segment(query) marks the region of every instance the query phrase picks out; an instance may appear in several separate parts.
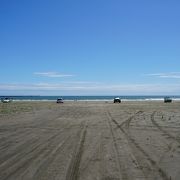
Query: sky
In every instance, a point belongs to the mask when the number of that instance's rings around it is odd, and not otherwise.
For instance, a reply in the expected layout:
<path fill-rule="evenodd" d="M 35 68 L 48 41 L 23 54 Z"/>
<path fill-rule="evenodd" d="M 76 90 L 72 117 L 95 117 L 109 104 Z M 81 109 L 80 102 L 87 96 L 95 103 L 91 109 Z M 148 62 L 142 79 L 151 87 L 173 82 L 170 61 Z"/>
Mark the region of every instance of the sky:
<path fill-rule="evenodd" d="M 180 0 L 152 0 L 150 1 L 140 0 L 51 0 L 0 0 L 0 95 L 180 95 L 180 4 Z"/>

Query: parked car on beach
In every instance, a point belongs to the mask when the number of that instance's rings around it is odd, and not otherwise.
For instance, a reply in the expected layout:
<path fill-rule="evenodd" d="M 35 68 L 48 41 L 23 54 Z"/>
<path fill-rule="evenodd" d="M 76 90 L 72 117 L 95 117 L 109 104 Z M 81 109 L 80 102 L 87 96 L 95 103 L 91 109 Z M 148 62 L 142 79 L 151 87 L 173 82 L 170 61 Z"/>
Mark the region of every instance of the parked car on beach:
<path fill-rule="evenodd" d="M 7 97 L 4 98 L 1 98 L 1 102 L 6 103 L 8 103 L 12 101 L 13 100 Z"/>
<path fill-rule="evenodd" d="M 164 103 L 171 103 L 172 101 L 173 100 L 169 97 L 164 97 Z"/>
<path fill-rule="evenodd" d="M 119 97 L 115 97 L 117 98 L 114 98 L 114 103 L 121 103 L 121 99 Z"/>
<path fill-rule="evenodd" d="M 56 102 L 57 103 L 63 103 L 64 102 L 62 98 L 58 98 Z"/>

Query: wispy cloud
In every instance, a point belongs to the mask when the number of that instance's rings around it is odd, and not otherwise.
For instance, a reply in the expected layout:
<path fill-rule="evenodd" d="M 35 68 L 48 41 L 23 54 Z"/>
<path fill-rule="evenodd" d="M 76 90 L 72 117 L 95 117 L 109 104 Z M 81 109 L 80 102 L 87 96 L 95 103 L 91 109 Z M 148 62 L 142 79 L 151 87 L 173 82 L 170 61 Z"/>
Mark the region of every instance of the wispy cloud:
<path fill-rule="evenodd" d="M 180 79 L 180 72 L 171 72 L 167 73 L 159 73 L 151 74 L 147 74 L 147 76 L 152 76 L 160 78 L 169 78 Z"/>
<path fill-rule="evenodd" d="M 178 84 L 116 84 L 90 83 L 79 83 L 75 82 L 77 83 L 46 83 L 26 84 L 12 84 L 14 83 L 8 84 L 0 84 L 0 91 L 12 91 L 10 92 L 17 91 L 27 91 L 25 92 L 31 91 L 36 92 L 45 91 L 48 93 L 46 94 L 51 94 L 53 92 L 61 92 L 65 93 L 69 92 L 70 94 L 77 93 L 82 94 L 80 93 L 87 94 L 126 94 L 124 95 L 133 94 L 179 94 L 180 90 L 180 85 Z"/>
<path fill-rule="evenodd" d="M 63 74 L 56 72 L 35 72 L 34 75 L 46 77 L 55 78 L 69 77 L 75 76 L 71 74 Z"/>

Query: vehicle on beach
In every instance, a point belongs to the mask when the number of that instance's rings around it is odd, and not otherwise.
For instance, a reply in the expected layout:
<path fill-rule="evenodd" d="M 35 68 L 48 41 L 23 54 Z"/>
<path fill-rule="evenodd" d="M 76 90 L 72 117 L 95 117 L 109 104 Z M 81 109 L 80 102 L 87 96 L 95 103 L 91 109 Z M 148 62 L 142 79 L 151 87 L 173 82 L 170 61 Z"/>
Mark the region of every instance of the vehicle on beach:
<path fill-rule="evenodd" d="M 171 103 L 172 101 L 173 100 L 169 97 L 164 97 L 164 103 Z"/>
<path fill-rule="evenodd" d="M 57 103 L 64 103 L 63 99 L 62 98 L 58 98 L 56 102 Z"/>
<path fill-rule="evenodd" d="M 119 97 L 115 97 L 117 98 L 114 98 L 114 103 L 121 103 L 121 99 Z"/>
<path fill-rule="evenodd" d="M 13 100 L 7 97 L 4 98 L 1 98 L 1 102 L 6 103 L 8 103 L 12 101 Z"/>

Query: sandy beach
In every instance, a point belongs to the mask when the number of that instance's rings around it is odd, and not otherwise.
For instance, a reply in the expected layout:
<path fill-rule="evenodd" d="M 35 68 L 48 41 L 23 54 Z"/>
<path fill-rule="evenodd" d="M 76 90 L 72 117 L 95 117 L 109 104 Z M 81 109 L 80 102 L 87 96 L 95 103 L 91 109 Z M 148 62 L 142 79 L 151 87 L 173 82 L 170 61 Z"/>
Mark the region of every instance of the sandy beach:
<path fill-rule="evenodd" d="M 66 102 L 63 104 L 57 104 L 54 102 L 14 102 L 7 104 L 0 103 L 0 179 L 3 180 L 180 180 L 180 102 L 167 103 L 159 102 L 123 102 L 120 104 L 114 104 L 111 102 L 77 102 Z"/>

